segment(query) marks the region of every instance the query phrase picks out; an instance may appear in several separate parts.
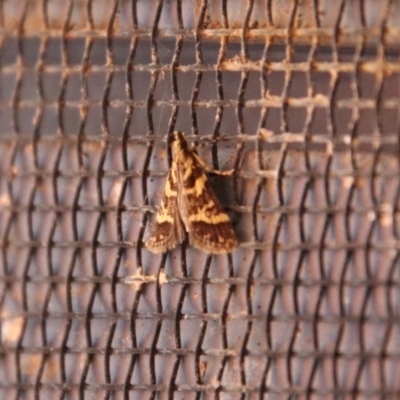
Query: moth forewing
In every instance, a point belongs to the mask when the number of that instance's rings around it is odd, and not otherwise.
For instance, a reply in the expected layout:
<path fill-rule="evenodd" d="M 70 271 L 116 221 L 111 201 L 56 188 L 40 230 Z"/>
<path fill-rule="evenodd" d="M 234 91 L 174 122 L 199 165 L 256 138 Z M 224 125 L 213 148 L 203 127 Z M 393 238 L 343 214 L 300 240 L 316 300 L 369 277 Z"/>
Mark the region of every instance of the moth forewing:
<path fill-rule="evenodd" d="M 183 227 L 189 235 L 189 243 L 199 249 L 209 253 L 220 254 L 231 252 L 237 245 L 237 240 L 228 216 L 223 210 L 207 179 L 204 169 L 204 162 L 200 161 L 199 157 L 195 152 L 190 150 L 181 132 L 174 132 L 173 151 L 173 162 L 168 177 L 162 202 L 156 218 L 156 222 L 153 233 L 146 245 L 149 250 L 155 252 L 162 252 L 175 247 L 183 241 L 184 237 Z"/>
<path fill-rule="evenodd" d="M 175 163 L 173 163 L 168 175 L 163 196 L 159 210 L 156 216 L 153 233 L 145 244 L 149 250 L 155 253 L 165 252 L 174 248 L 178 245 L 181 244 L 185 237 L 184 229 L 180 218 L 177 203 L 177 176 Z"/>

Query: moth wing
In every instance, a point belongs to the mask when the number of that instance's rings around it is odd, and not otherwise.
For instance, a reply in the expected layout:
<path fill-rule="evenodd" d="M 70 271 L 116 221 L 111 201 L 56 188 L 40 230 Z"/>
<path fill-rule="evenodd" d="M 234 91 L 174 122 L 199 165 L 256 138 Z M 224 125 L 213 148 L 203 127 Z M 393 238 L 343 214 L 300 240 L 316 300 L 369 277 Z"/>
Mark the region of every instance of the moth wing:
<path fill-rule="evenodd" d="M 179 215 L 177 197 L 177 191 L 176 174 L 176 168 L 171 168 L 171 169 L 168 175 L 163 198 L 158 212 L 156 216 L 153 232 L 149 239 L 146 241 L 145 245 L 151 252 L 156 253 L 165 252 L 174 248 L 184 240 L 185 234 L 182 222 Z"/>
<path fill-rule="evenodd" d="M 195 247 L 205 252 L 213 254 L 223 254 L 231 252 L 236 248 L 238 243 L 229 216 L 225 213 L 209 183 L 202 167 L 194 161 L 192 164 L 192 170 L 190 176 L 188 174 L 187 179 L 179 179 L 182 187 L 178 196 L 178 207 L 182 220 L 189 235 L 189 242 Z"/>

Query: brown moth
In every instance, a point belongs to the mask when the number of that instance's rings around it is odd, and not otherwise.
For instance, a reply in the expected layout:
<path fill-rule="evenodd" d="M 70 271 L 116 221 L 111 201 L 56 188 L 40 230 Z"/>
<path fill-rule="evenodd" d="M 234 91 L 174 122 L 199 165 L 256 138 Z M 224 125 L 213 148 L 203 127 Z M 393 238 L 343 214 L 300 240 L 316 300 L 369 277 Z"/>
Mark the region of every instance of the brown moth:
<path fill-rule="evenodd" d="M 156 219 L 152 234 L 145 246 L 151 251 L 155 253 L 165 252 L 174 248 L 185 240 L 185 231 L 189 236 L 189 241 L 191 245 L 205 252 L 215 254 L 223 254 L 231 252 L 236 248 L 238 243 L 229 218 L 222 208 L 207 179 L 205 172 L 207 168 L 195 151 L 190 149 L 182 133 L 175 131 L 172 144 L 173 156 L 173 161 L 168 175 L 163 198 Z"/>

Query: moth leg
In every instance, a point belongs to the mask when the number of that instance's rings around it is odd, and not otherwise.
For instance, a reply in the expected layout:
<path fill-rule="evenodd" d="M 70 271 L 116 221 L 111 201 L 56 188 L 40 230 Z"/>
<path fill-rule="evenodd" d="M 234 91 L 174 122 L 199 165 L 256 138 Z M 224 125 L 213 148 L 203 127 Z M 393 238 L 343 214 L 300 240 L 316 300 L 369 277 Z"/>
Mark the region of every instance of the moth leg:
<path fill-rule="evenodd" d="M 203 169 L 204 170 L 210 173 L 223 176 L 230 176 L 234 173 L 234 169 L 228 170 L 227 171 L 215 170 L 206 164 L 197 153 L 193 152 L 193 155 L 196 160 L 201 166 Z"/>

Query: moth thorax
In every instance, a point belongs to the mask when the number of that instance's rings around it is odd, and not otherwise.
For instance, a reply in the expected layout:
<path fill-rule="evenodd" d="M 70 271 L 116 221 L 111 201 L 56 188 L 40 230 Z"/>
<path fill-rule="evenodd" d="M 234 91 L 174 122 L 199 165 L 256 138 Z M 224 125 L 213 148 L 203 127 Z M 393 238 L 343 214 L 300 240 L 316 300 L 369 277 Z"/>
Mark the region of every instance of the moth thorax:
<path fill-rule="evenodd" d="M 182 143 L 181 141 L 177 140 L 175 140 L 172 145 L 173 153 L 174 151 L 175 155 L 178 159 L 181 158 L 187 149 L 186 143 Z"/>

